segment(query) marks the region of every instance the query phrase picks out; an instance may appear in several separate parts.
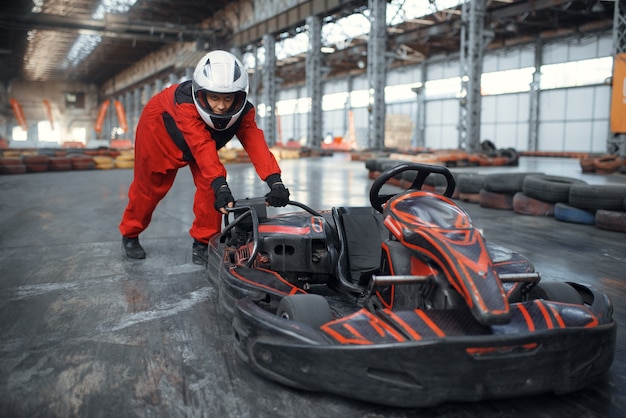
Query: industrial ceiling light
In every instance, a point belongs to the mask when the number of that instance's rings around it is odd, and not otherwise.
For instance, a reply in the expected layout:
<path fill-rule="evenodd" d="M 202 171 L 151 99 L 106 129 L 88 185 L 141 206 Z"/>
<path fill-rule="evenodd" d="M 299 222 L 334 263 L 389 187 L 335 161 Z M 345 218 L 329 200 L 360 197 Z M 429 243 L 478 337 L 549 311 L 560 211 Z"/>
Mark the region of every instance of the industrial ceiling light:
<path fill-rule="evenodd" d="M 86 59 L 102 41 L 102 37 L 99 35 L 80 34 L 67 54 L 63 67 L 64 69 L 70 66 L 76 67 L 78 64 Z M 102 0 L 92 15 L 92 19 L 99 20 L 104 19 L 107 13 L 127 13 L 137 0 Z"/>
<path fill-rule="evenodd" d="M 592 6 L 591 11 L 594 13 L 603 13 L 605 10 L 604 6 L 599 0 Z"/>

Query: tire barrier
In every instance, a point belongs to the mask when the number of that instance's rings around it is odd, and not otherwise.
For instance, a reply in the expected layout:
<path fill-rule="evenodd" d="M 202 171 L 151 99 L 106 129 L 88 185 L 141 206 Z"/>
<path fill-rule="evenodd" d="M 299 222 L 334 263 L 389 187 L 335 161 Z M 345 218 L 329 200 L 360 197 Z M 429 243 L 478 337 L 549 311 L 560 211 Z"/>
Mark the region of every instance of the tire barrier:
<path fill-rule="evenodd" d="M 547 202 L 554 203 L 568 203 L 570 189 L 573 184 L 587 184 L 585 181 L 573 178 L 549 175 L 529 175 L 524 178 L 522 191 L 526 195 L 533 198 Z"/>
<path fill-rule="evenodd" d="M 457 182 L 457 186 L 460 194 L 479 194 L 484 187 L 485 179 L 486 176 L 482 174 L 470 173 L 462 173 L 458 175 Z"/>
<path fill-rule="evenodd" d="M 508 210 L 513 210 L 513 199 L 514 195 L 506 193 L 498 193 L 487 191 L 486 189 L 482 189 L 479 193 L 479 202 L 478 202 L 481 207 L 497 209 Z"/>
<path fill-rule="evenodd" d="M 553 217 L 555 213 L 555 204 L 553 203 L 546 202 L 527 196 L 522 192 L 517 192 L 513 198 L 513 211 L 516 213 L 525 215 L 538 216 Z"/>
<path fill-rule="evenodd" d="M 72 170 L 71 159 L 67 157 L 50 157 L 49 162 L 49 171 L 67 171 Z"/>
<path fill-rule="evenodd" d="M 610 174 L 618 170 L 622 166 L 624 165 L 624 159 L 616 155 L 604 155 L 606 156 L 597 157 L 593 159 L 594 172 L 602 174 Z"/>
<path fill-rule="evenodd" d="M 626 233 L 626 212 L 604 210 L 602 208 L 596 212 L 595 219 L 595 226 L 601 229 L 614 231 L 619 232 Z"/>
<path fill-rule="evenodd" d="M 465 202 L 472 203 L 480 203 L 480 193 L 467 193 L 459 192 L 458 196 L 460 200 Z"/>
<path fill-rule="evenodd" d="M 72 170 L 91 170 L 95 168 L 95 164 L 93 158 L 89 156 L 77 155 L 69 155 Z"/>
<path fill-rule="evenodd" d="M 624 211 L 624 200 L 626 197 L 626 185 L 600 185 L 578 184 L 572 186 L 570 190 L 568 203 L 572 206 L 583 209 L 595 210 Z"/>
<path fill-rule="evenodd" d="M 519 164 L 519 158 L 520 156 L 516 149 L 512 148 L 507 148 L 505 149 L 501 149 L 497 151 L 498 156 L 501 157 L 506 158 L 507 162 L 505 165 L 510 166 L 518 166 Z"/>
<path fill-rule="evenodd" d="M 523 215 L 553 217 L 558 221 L 588 225 L 596 225 L 598 228 L 626 233 L 626 185 L 590 185 L 584 180 L 535 172 L 517 173 L 501 173 L 485 174 L 457 171 L 454 175 L 457 185 L 453 199 L 471 203 L 477 203 L 486 208 L 501 209 L 511 209 L 516 213 Z M 377 178 L 381 171 L 404 161 L 386 157 L 367 160 L 365 165 L 370 174 L 370 178 Z M 435 176 L 429 176 L 425 181 L 422 189 L 437 192 L 441 186 Z M 602 155 L 577 155 L 582 167 L 586 165 L 590 169 L 589 162 L 599 158 L 603 159 Z M 413 179 L 404 177 L 400 181 L 400 187 L 407 189 L 411 186 Z M 622 161 L 618 171 L 626 167 Z M 617 160 L 612 158 L 607 163 Z"/>
<path fill-rule="evenodd" d="M 594 158 L 590 156 L 587 156 L 580 159 L 581 172 L 585 173 L 592 173 L 595 171 L 594 162 Z"/>
<path fill-rule="evenodd" d="M 555 219 L 565 222 L 589 225 L 595 225 L 595 212 L 574 207 L 564 203 L 556 203 L 555 206 L 554 215 Z"/>
<path fill-rule="evenodd" d="M 0 159 L 0 174 L 22 174 L 27 172 L 26 165 L 23 163 L 21 158 L 13 157 L 4 157 Z"/>
<path fill-rule="evenodd" d="M 480 192 L 484 187 L 485 180 L 486 176 L 482 174 L 472 173 L 460 173 L 455 177 L 456 181 L 456 190 L 459 192 L 455 194 L 460 200 L 471 203 L 480 203 Z"/>
<path fill-rule="evenodd" d="M 485 175 L 484 184 L 484 189 L 491 192 L 500 193 L 504 193 L 513 195 L 518 192 L 522 192 L 524 179 L 529 175 L 544 175 L 544 173 L 534 172 L 524 172 L 520 173 L 494 173 Z"/>
<path fill-rule="evenodd" d="M 123 152 L 123 153 L 116 157 L 114 163 L 116 168 L 126 169 L 135 167 L 134 166 L 134 153 L 127 152 Z"/>
<path fill-rule="evenodd" d="M 114 160 L 113 158 L 109 156 L 98 155 L 93 157 L 96 169 L 105 170 L 111 169 L 115 167 Z"/>
<path fill-rule="evenodd" d="M 44 155 L 27 155 L 22 158 L 23 163 L 26 165 L 27 172 L 43 172 L 48 171 L 49 163 L 49 157 Z"/>
<path fill-rule="evenodd" d="M 88 170 L 99 169 L 105 170 L 114 169 L 134 169 L 134 148 L 123 148 L 103 147 L 87 149 L 80 143 L 83 147 L 54 148 L 50 147 L 42 148 L 14 148 L 0 149 L 0 174 L 18 174 L 38 172 L 53 171 Z M 300 150 L 280 150 L 281 155 L 293 155 L 292 159 L 297 158 L 302 154 Z M 236 157 L 232 162 L 242 162 L 244 153 L 248 157 L 244 150 L 231 150 Z M 272 148 L 272 153 L 277 152 L 277 148 Z M 111 140 L 112 145 L 116 140 Z"/>

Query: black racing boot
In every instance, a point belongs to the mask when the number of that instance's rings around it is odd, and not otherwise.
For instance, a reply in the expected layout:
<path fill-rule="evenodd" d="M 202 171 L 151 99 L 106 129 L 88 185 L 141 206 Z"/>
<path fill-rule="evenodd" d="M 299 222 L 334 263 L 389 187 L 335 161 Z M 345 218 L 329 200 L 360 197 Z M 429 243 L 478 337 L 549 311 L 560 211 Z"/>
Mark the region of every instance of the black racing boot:
<path fill-rule="evenodd" d="M 196 240 L 194 240 L 192 247 L 192 261 L 194 264 L 203 265 L 206 267 L 208 259 L 208 244 L 206 244 Z"/>
<path fill-rule="evenodd" d="M 122 242 L 122 247 L 125 254 L 128 258 L 135 259 L 143 259 L 147 256 L 139 241 L 138 237 L 131 238 L 123 237 Z"/>

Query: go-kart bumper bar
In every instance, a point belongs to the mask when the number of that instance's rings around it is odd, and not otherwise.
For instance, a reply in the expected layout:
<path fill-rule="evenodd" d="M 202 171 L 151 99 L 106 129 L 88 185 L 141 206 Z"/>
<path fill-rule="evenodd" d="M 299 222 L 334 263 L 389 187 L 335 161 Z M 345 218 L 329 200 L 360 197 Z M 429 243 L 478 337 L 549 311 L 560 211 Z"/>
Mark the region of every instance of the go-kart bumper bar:
<path fill-rule="evenodd" d="M 322 332 L 300 323 L 280 318 L 260 308 L 248 298 L 236 302 L 233 324 L 239 357 L 259 374 L 289 386 L 307 390 L 333 393 L 346 397 L 385 405 L 405 407 L 427 407 L 450 401 L 473 401 L 521 396 L 550 392 L 567 393 L 585 386 L 608 370 L 613 360 L 616 341 L 616 326 L 614 322 L 591 328 L 576 328 L 556 329 L 528 334 L 489 335 L 454 337 L 391 344 L 349 345 L 333 344 Z"/>

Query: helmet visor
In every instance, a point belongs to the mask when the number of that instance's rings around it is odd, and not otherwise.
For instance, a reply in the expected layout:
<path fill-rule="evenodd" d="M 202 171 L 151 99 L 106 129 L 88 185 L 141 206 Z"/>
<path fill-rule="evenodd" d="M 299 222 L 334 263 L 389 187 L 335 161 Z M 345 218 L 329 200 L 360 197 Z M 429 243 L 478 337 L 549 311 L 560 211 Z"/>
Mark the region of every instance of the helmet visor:
<path fill-rule="evenodd" d="M 204 111 L 212 117 L 220 117 L 229 118 L 239 113 L 245 104 L 246 98 L 245 92 L 219 93 L 200 88 L 196 85 L 194 89 L 194 93 L 196 104 Z"/>

